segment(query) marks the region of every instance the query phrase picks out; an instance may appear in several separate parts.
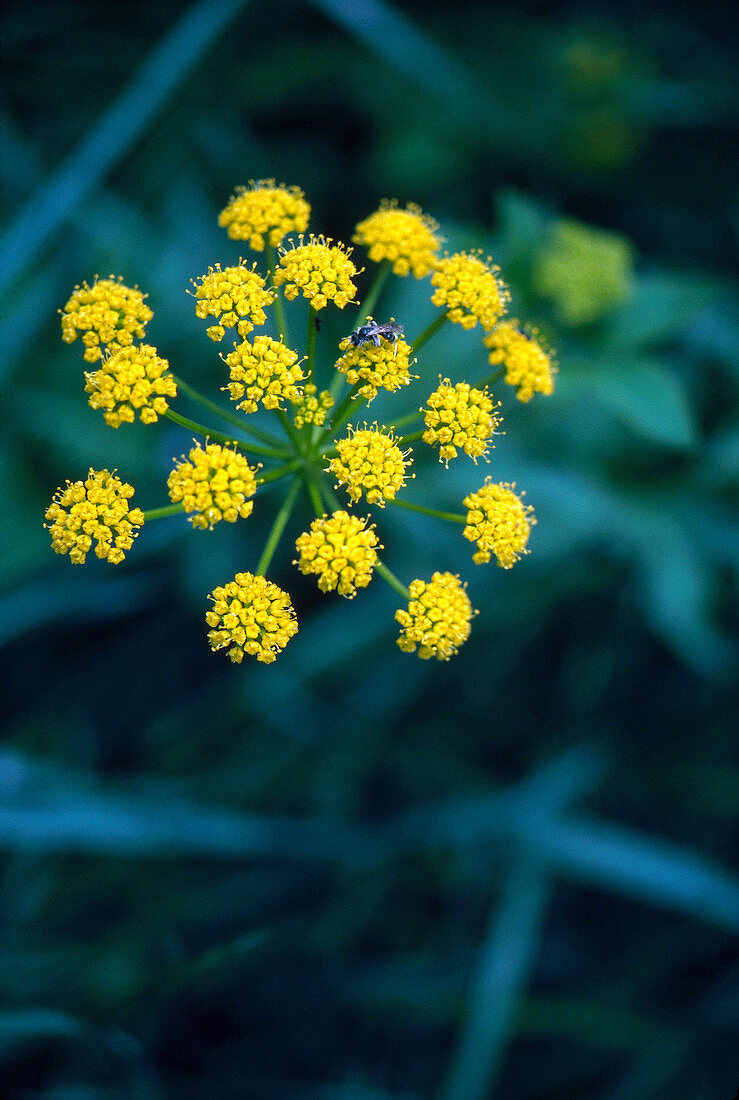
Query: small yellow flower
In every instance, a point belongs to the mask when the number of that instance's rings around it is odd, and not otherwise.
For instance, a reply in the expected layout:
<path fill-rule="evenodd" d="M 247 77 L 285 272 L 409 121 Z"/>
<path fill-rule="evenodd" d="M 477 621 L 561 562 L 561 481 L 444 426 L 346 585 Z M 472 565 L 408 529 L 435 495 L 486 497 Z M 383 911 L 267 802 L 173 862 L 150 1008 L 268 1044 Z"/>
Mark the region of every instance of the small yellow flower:
<path fill-rule="evenodd" d="M 464 498 L 463 504 L 468 510 L 463 536 L 477 543 L 478 550 L 473 554 L 473 561 L 478 564 L 489 562 L 494 554 L 501 568 L 510 568 L 525 553 L 531 528 L 536 522 L 532 507 L 523 503 L 521 499 L 514 491 L 515 485 L 506 483 L 493 484 L 488 478 L 482 487 Z"/>
<path fill-rule="evenodd" d="M 437 261 L 431 280 L 432 285 L 437 288 L 432 297 L 433 304 L 445 308 L 449 319 L 467 329 L 473 328 L 478 321 L 486 331 L 491 330 L 505 310 L 510 299 L 510 292 L 500 276 L 499 268 L 492 263 L 489 257 L 485 262 L 480 254 L 460 252 Z"/>
<path fill-rule="evenodd" d="M 399 609 L 394 616 L 401 626 L 401 633 L 397 643 L 403 652 L 412 653 L 418 648 L 418 656 L 423 659 L 434 657 L 439 660 L 447 660 L 456 653 L 469 636 L 471 619 L 477 612 L 473 610 L 465 588 L 458 576 L 445 572 L 434 572 L 430 583 L 416 578 L 409 587 L 411 597 L 407 610 Z"/>
<path fill-rule="evenodd" d="M 380 347 L 369 341 L 356 346 L 352 345 L 351 340 L 347 337 L 338 345 L 345 353 L 335 364 L 336 369 L 345 375 L 349 385 L 353 387 L 361 383 L 356 394 L 363 396 L 369 404 L 381 388 L 391 392 L 411 383 L 412 376 L 408 373 L 412 363 L 409 357 L 412 351 L 411 347 L 401 336 L 392 342 L 380 336 Z M 367 322 L 371 322 L 372 318 L 367 317 Z"/>
<path fill-rule="evenodd" d="M 215 341 L 222 340 L 226 329 L 236 328 L 242 338 L 247 336 L 256 325 L 264 325 L 267 319 L 264 307 L 271 304 L 275 297 L 274 291 L 265 288 L 266 281 L 252 268 L 247 268 L 241 260 L 239 265 L 222 269 L 219 264 L 208 268 L 208 273 L 197 280 L 192 280 L 196 301 L 196 316 L 203 320 L 211 316 L 218 322 L 207 329 L 208 336 Z"/>
<path fill-rule="evenodd" d="M 249 241 L 250 248 L 263 252 L 266 243 L 276 248 L 289 232 L 302 233 L 307 229 L 311 207 L 305 199 L 303 191 L 297 186 L 276 185 L 275 180 L 250 181 L 248 187 L 239 187 L 219 216 L 219 226 L 226 228 L 230 239 Z"/>
<path fill-rule="evenodd" d="M 253 511 L 252 499 L 256 491 L 256 469 L 251 467 L 245 457 L 235 449 L 213 443 L 207 443 L 204 449 L 199 443 L 189 453 L 171 472 L 168 479 L 169 496 L 174 503 L 183 502 L 185 512 L 195 513 L 188 518 L 195 529 L 213 530 L 213 525 L 222 520 L 233 523 L 239 518 L 247 518 Z"/>
<path fill-rule="evenodd" d="M 448 469 L 449 459 L 456 457 L 458 447 L 476 462 L 478 457 L 486 456 L 493 436 L 500 423 L 500 418 L 495 414 L 499 404 L 493 403 L 487 389 L 474 388 L 463 382 L 452 385 L 449 379 L 442 379 L 439 387 L 428 397 L 428 407 L 420 410 L 424 415 L 427 429 L 422 438 L 429 446 L 440 445 L 439 460 L 445 463 Z"/>
<path fill-rule="evenodd" d="M 442 239 L 439 235 L 439 227 L 435 220 L 422 212 L 418 205 L 409 203 L 404 210 L 399 209 L 395 200 L 383 200 L 379 209 L 357 225 L 353 242 L 367 247 L 370 260 L 376 263 L 386 260 L 391 261 L 395 275 L 406 276 L 412 273 L 415 278 L 423 278 L 433 269 Z"/>
<path fill-rule="evenodd" d="M 165 372 L 169 371 L 169 362 L 158 355 L 156 349 L 148 344 L 122 348 L 108 356 L 97 371 L 86 373 L 85 392 L 90 394 L 89 403 L 93 409 L 102 409 L 105 421 L 113 428 L 117 428 L 123 423 L 133 423 L 137 410 L 142 423 L 149 424 L 156 422 L 158 417 L 165 414 L 169 406 L 167 399 L 176 397 L 177 391 L 175 380 Z"/>
<path fill-rule="evenodd" d="M 245 340 L 223 359 L 230 369 L 231 380 L 226 387 L 232 400 L 238 403 L 237 407 L 247 413 L 256 413 L 260 401 L 266 409 L 278 409 L 284 399 L 291 401 L 299 400 L 301 391 L 298 385 L 304 377 L 297 352 L 291 350 L 283 343 L 265 335 L 259 335 L 251 342 Z"/>
<path fill-rule="evenodd" d="M 533 282 L 538 293 L 552 301 L 559 321 L 573 326 L 590 323 L 599 319 L 629 297 L 633 290 L 633 250 L 630 242 L 618 234 L 594 229 L 573 220 L 561 220 L 553 224 L 549 239 L 538 253 L 533 271 Z"/>
<path fill-rule="evenodd" d="M 255 656 L 261 663 L 270 664 L 298 631 L 295 613 L 288 594 L 266 578 L 247 573 L 236 573 L 235 579 L 223 586 L 216 587 L 208 597 L 213 603 L 213 608 L 206 615 L 207 626 L 211 627 L 208 638 L 212 650 L 216 651 L 228 647 L 228 655 L 233 662 L 240 663 L 245 654 Z"/>
<path fill-rule="evenodd" d="M 328 516 L 324 516 L 313 521 L 309 531 L 300 535 L 296 542 L 296 549 L 300 555 L 298 565 L 302 574 L 318 574 L 318 587 L 324 592 L 336 590 L 344 597 L 353 598 L 358 588 L 367 586 L 370 582 L 377 557 L 376 547 L 380 546 L 373 525 L 367 526 L 367 519 L 339 510 Z"/>
<path fill-rule="evenodd" d="M 91 364 L 102 358 L 102 345 L 111 351 L 130 345 L 135 338 L 142 339 L 145 334 L 145 327 L 154 314 L 144 301 L 146 297 L 137 287 L 131 288 L 123 284 L 122 278 L 112 276 L 108 279 L 96 279 L 91 287 L 85 282 L 77 287 L 62 311 L 62 340 L 67 343 L 73 343 L 81 332 L 85 348 L 84 359 Z"/>
<path fill-rule="evenodd" d="M 357 503 L 364 492 L 368 504 L 383 507 L 385 500 L 392 500 L 405 483 L 405 468 L 411 463 L 407 458 L 408 452 L 402 452 L 392 436 L 383 433 L 376 424 L 369 428 L 355 431 L 348 425 L 348 436 L 336 442 L 338 456 L 331 459 L 328 469 L 345 488 L 351 501 Z"/>
<path fill-rule="evenodd" d="M 349 257 L 351 250 L 340 244 L 333 245 L 330 238 L 311 236 L 306 244 L 301 236 L 298 246 L 291 242 L 291 248 L 281 251 L 279 265 L 273 273 L 274 284 L 278 287 L 284 284 L 286 300 L 293 301 L 301 292 L 317 311 L 323 308 L 332 300 L 340 310 L 355 298 L 357 288 L 351 280 L 357 273 L 357 269 Z"/>
<path fill-rule="evenodd" d="M 69 554 L 72 564 L 83 564 L 94 540 L 96 556 L 113 564 L 123 561 L 126 551 L 130 549 L 144 521 L 144 513 L 138 508 L 130 510 L 129 501 L 135 489 L 129 484 L 123 482 L 107 469 L 96 471 L 90 468 L 86 481 L 67 482 L 66 488 L 59 488 L 45 514 L 52 541 L 52 549 L 59 554 Z"/>
<path fill-rule="evenodd" d="M 301 428 L 308 423 L 320 427 L 324 425 L 329 410 L 334 404 L 334 400 L 329 390 L 324 390 L 319 394 L 314 383 L 310 382 L 305 384 L 301 393 L 291 400 L 295 409 L 294 424 L 296 428 Z"/>
<path fill-rule="evenodd" d="M 516 397 L 522 402 L 528 402 L 535 392 L 551 396 L 554 388 L 554 375 L 557 369 L 553 350 L 545 348 L 539 333 L 533 329 L 522 330 L 516 320 L 501 323 L 482 341 L 491 350 L 489 361 L 491 365 L 505 364 L 505 379 L 507 384 L 517 387 Z"/>

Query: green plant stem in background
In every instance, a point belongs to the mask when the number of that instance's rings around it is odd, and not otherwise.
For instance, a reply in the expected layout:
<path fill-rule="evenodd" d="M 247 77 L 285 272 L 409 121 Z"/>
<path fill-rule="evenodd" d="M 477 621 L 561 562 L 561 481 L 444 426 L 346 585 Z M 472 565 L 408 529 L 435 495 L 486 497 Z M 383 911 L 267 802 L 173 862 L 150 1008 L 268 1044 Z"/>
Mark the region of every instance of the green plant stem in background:
<path fill-rule="evenodd" d="M 251 435 L 272 447 L 281 448 L 282 442 L 279 438 L 248 423 L 245 415 L 238 416 L 228 409 L 224 409 L 188 384 L 178 376 L 170 372 L 177 386 L 178 390 L 187 396 L 193 401 L 200 404 L 227 422 L 234 425 L 244 434 Z"/>
<path fill-rule="evenodd" d="M 373 315 L 373 311 L 378 301 L 391 270 L 391 261 L 385 258 L 380 264 L 370 288 L 361 306 L 360 315 L 365 319 Z"/>
<path fill-rule="evenodd" d="M 289 475 L 299 469 L 302 464 L 302 459 L 296 458 L 290 462 L 275 469 L 268 471 L 261 476 L 257 478 L 257 485 L 267 484 L 278 480 Z"/>
<path fill-rule="evenodd" d="M 157 519 L 164 518 L 179 514 L 184 512 L 184 505 L 181 501 L 172 504 L 144 511 L 144 519 L 146 523 L 150 522 Z"/>
<path fill-rule="evenodd" d="M 281 290 L 277 288 L 274 303 L 274 308 L 278 326 L 280 339 L 284 343 L 289 346 L 289 335 L 283 299 Z M 266 242 L 265 248 L 266 260 L 268 268 L 268 274 L 272 277 L 277 265 L 277 257 L 275 247 Z"/>
<path fill-rule="evenodd" d="M 503 378 L 506 372 L 506 367 L 502 366 L 497 370 L 489 375 L 484 379 L 476 384 L 477 388 L 490 387 Z"/>
<path fill-rule="evenodd" d="M 257 566 L 255 571 L 256 575 L 265 575 L 296 501 L 298 494 L 303 483 L 301 479 L 295 477 L 276 516 Z"/>
<path fill-rule="evenodd" d="M 410 592 L 388 568 L 383 562 L 378 559 L 374 567 L 378 574 L 400 595 L 407 601 L 411 601 L 411 596 Z"/>
<path fill-rule="evenodd" d="M 443 312 L 436 317 L 434 321 L 429 324 L 416 339 L 412 342 L 411 347 L 415 353 L 432 338 L 448 319 L 447 313 Z"/>
<path fill-rule="evenodd" d="M 387 503 L 411 511 L 427 515 L 447 521 L 462 524 L 466 524 L 466 518 L 461 514 L 446 512 L 413 503 L 397 498 L 388 499 Z"/>
<path fill-rule="evenodd" d="M 285 458 L 290 457 L 287 451 L 275 448 L 269 448 L 253 444 L 249 441 L 239 440 L 201 424 L 181 415 L 169 407 L 164 415 L 174 423 L 208 439 L 221 443 L 237 447 L 246 452 L 273 458 Z"/>

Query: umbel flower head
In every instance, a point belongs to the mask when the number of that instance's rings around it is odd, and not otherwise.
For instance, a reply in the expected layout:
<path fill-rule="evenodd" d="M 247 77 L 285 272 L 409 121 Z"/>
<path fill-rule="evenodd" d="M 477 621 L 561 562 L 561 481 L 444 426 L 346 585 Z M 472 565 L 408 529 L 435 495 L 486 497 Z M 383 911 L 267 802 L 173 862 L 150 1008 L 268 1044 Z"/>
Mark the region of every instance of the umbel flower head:
<path fill-rule="evenodd" d="M 452 385 L 448 378 L 441 381 L 440 386 L 428 397 L 427 408 L 421 409 L 427 429 L 422 438 L 426 444 L 439 446 L 439 460 L 448 466 L 449 459 L 456 457 L 458 448 L 474 460 L 487 454 L 493 436 L 501 421 L 495 411 L 500 405 L 493 402 L 486 388 L 475 388 L 463 382 Z"/>
<path fill-rule="evenodd" d="M 166 413 L 169 406 L 167 398 L 176 398 L 177 388 L 174 379 L 168 374 L 169 364 L 167 360 L 159 356 L 155 348 L 149 345 L 137 345 L 122 348 L 106 357 L 97 371 L 86 373 L 85 392 L 89 393 L 89 403 L 92 408 L 103 410 L 104 419 L 109 426 L 117 428 L 124 423 L 133 423 L 137 412 L 141 421 L 149 425 Z"/>
<path fill-rule="evenodd" d="M 409 587 L 410 599 L 407 610 L 399 609 L 394 616 L 402 628 L 397 643 L 403 652 L 412 653 L 418 648 L 418 656 L 423 659 L 434 657 L 440 660 L 447 660 L 454 655 L 469 636 L 471 619 L 476 613 L 458 576 L 445 572 L 434 572 L 431 581 L 414 580 Z"/>
<path fill-rule="evenodd" d="M 337 441 L 338 455 L 330 460 L 328 469 L 345 488 L 352 502 L 357 503 L 364 492 L 367 503 L 384 507 L 385 500 L 392 500 L 405 483 L 405 469 L 410 463 L 407 458 L 408 452 L 401 451 L 391 434 L 386 434 L 376 425 L 357 431 L 348 425 L 346 437 Z"/>
<path fill-rule="evenodd" d="M 322 390 L 319 395 L 315 383 L 309 382 L 304 385 L 301 392 L 291 399 L 295 411 L 293 421 L 296 428 L 301 428 L 307 424 L 312 424 L 319 428 L 325 423 L 329 410 L 334 406 L 334 400 L 329 390 Z"/>
<path fill-rule="evenodd" d="M 353 346 L 350 337 L 345 338 L 339 345 L 344 354 L 335 364 L 337 370 L 344 374 L 349 385 L 358 387 L 357 392 L 369 403 L 376 397 L 380 388 L 392 392 L 411 383 L 410 369 L 411 363 L 410 357 L 412 350 L 409 344 L 400 336 L 392 342 L 384 337 L 379 336 L 380 343 L 377 347 L 372 341 L 366 341 Z M 373 318 L 367 318 L 367 322 L 371 322 Z"/>
<path fill-rule="evenodd" d="M 84 359 L 92 364 L 100 359 L 105 348 L 111 351 L 130 345 L 134 340 L 144 338 L 146 325 L 154 314 L 144 301 L 146 296 L 136 287 L 131 288 L 122 283 L 122 279 L 112 276 L 107 279 L 95 279 L 91 287 L 85 281 L 77 287 L 61 312 L 62 338 L 65 343 L 73 343 L 80 334 L 85 348 Z"/>
<path fill-rule="evenodd" d="M 221 211 L 218 221 L 220 226 L 226 229 L 230 238 L 249 242 L 250 247 L 257 251 L 263 251 L 266 244 L 276 248 L 288 233 L 303 233 L 307 228 L 310 215 L 310 207 L 301 189 L 296 186 L 276 185 L 275 179 L 248 182 L 248 187 L 238 187 L 225 208 Z"/>
<path fill-rule="evenodd" d="M 236 573 L 234 580 L 215 588 L 208 598 L 213 602 L 213 607 L 206 615 L 206 623 L 211 629 L 207 637 L 213 651 L 226 648 L 232 662 L 241 663 L 245 654 L 253 656 L 262 663 L 271 664 L 298 630 L 295 613 L 287 593 L 265 577 L 247 572 Z"/>
<path fill-rule="evenodd" d="M 260 401 L 266 410 L 280 408 L 283 400 L 294 401 L 299 400 L 301 391 L 298 385 L 304 377 L 297 352 L 291 350 L 283 343 L 265 335 L 254 337 L 253 343 L 246 340 L 223 358 L 230 370 L 230 381 L 226 388 L 237 407 L 247 413 L 256 413 Z"/>
<path fill-rule="evenodd" d="M 629 241 L 617 234 L 594 229 L 574 220 L 566 219 L 554 223 L 549 238 L 537 255 L 533 271 L 534 288 L 543 296 L 552 300 L 557 318 L 564 323 L 575 326 L 596 321 L 629 297 L 633 289 L 633 251 Z"/>
<path fill-rule="evenodd" d="M 264 308 L 274 302 L 275 293 L 266 288 L 266 280 L 252 268 L 248 268 L 240 261 L 239 265 L 222 269 L 219 264 L 208 268 L 208 273 L 193 283 L 196 301 L 196 316 L 202 320 L 212 316 L 218 322 L 207 329 L 208 336 L 215 341 L 222 341 L 226 329 L 235 328 L 241 337 L 245 337 L 258 325 L 265 325 L 267 318 Z"/>
<path fill-rule="evenodd" d="M 526 403 L 537 393 L 552 395 L 554 387 L 554 375 L 557 369 L 553 351 L 545 347 L 539 333 L 534 330 L 521 330 L 518 320 L 511 320 L 497 325 L 482 341 L 490 350 L 489 361 L 491 365 L 505 364 L 505 382 L 517 388 L 516 395 L 519 401 Z"/>
<path fill-rule="evenodd" d="M 317 574 L 319 589 L 324 592 L 337 590 L 344 597 L 353 598 L 358 588 L 369 585 L 377 558 L 377 548 L 379 544 L 373 525 L 368 526 L 368 519 L 339 510 L 328 516 L 324 515 L 313 521 L 309 530 L 300 535 L 296 542 L 296 549 L 300 556 L 297 563 L 302 574 Z"/>
<path fill-rule="evenodd" d="M 194 528 L 200 530 L 213 529 L 214 525 L 222 520 L 233 523 L 240 518 L 247 518 L 253 511 L 252 498 L 257 490 L 256 469 L 251 467 L 246 457 L 233 448 L 208 442 L 204 448 L 198 443 L 169 474 L 168 483 L 169 496 L 173 503 L 181 502 Z"/>
<path fill-rule="evenodd" d="M 341 310 L 354 299 L 357 289 L 352 280 L 358 271 L 349 256 L 351 250 L 340 244 L 333 245 L 330 238 L 311 236 L 306 244 L 301 236 L 299 245 L 290 242 L 291 247 L 280 251 L 279 265 L 272 275 L 275 287 L 284 286 L 284 293 L 287 300 L 292 301 L 301 293 L 316 310 L 324 309 L 330 300 Z"/>
<path fill-rule="evenodd" d="M 489 478 L 478 491 L 468 494 L 463 501 L 464 506 L 468 509 L 464 537 L 476 543 L 478 548 L 473 555 L 473 561 L 478 564 L 488 563 L 494 554 L 500 567 L 508 569 L 525 553 L 531 528 L 536 522 L 532 507 L 524 504 L 520 497 L 514 491 L 515 485 L 504 483 L 490 483 Z"/>
<path fill-rule="evenodd" d="M 486 331 L 491 330 L 505 310 L 510 299 L 510 292 L 500 276 L 500 269 L 489 260 L 483 260 L 481 254 L 473 252 L 460 252 L 437 261 L 430 281 L 436 289 L 432 297 L 433 305 L 446 308 L 448 319 L 469 330 L 479 322 Z"/>
<path fill-rule="evenodd" d="M 418 279 L 424 278 L 433 269 L 442 240 L 439 234 L 439 227 L 435 220 L 422 212 L 418 205 L 411 203 L 401 210 L 393 200 L 383 200 L 379 209 L 357 225 L 353 242 L 367 247 L 370 261 L 377 263 L 387 260 L 391 262 L 395 275 L 404 276 L 411 274 Z"/>
<path fill-rule="evenodd" d="M 83 564 L 94 541 L 96 556 L 113 564 L 121 563 L 144 522 L 144 513 L 139 509 L 130 509 L 129 502 L 134 493 L 134 487 L 122 481 L 107 469 L 96 471 L 90 468 L 86 481 L 67 482 L 66 487 L 57 490 L 45 515 L 46 525 L 50 530 L 53 550 L 59 554 L 69 554 L 72 564 Z"/>

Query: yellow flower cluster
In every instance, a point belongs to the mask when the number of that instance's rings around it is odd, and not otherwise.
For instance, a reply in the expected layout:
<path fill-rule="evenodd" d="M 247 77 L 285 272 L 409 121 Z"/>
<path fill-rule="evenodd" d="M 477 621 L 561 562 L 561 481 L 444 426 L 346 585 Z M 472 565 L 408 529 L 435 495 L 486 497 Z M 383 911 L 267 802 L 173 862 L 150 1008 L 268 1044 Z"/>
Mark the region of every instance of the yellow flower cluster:
<path fill-rule="evenodd" d="M 193 513 L 189 518 L 194 529 L 212 530 L 214 525 L 222 520 L 233 523 L 239 518 L 247 518 L 253 511 L 252 499 L 257 489 L 256 469 L 251 467 L 245 457 L 235 449 L 215 443 L 207 443 L 205 448 L 197 444 L 170 473 L 167 484 L 170 498 L 173 503 L 182 502 L 186 513 Z"/>
<path fill-rule="evenodd" d="M 308 423 L 320 427 L 324 425 L 329 410 L 334 404 L 334 400 L 329 390 L 323 390 L 319 395 L 315 383 L 310 382 L 305 384 L 302 390 L 292 401 L 295 411 L 293 421 L 296 428 L 301 428 Z"/>
<path fill-rule="evenodd" d="M 463 533 L 465 538 L 477 543 L 478 550 L 473 554 L 473 561 L 478 564 L 488 563 L 493 554 L 501 567 L 508 569 L 525 553 L 531 528 L 536 522 L 532 507 L 524 504 L 519 496 L 513 491 L 516 486 L 506 483 L 490 483 L 489 479 L 478 491 L 468 494 L 462 502 L 468 511 Z"/>
<path fill-rule="evenodd" d="M 292 402 L 300 399 L 300 389 L 298 385 L 304 377 L 297 352 L 291 350 L 283 343 L 265 335 L 259 335 L 251 342 L 245 340 L 223 359 L 229 367 L 231 380 L 225 388 L 240 409 L 247 413 L 256 413 L 260 401 L 266 409 L 278 409 L 284 399 Z"/>
<path fill-rule="evenodd" d="M 345 353 L 335 364 L 336 369 L 345 375 L 349 386 L 358 386 L 357 393 L 370 402 L 376 397 L 380 388 L 392 392 L 411 382 L 410 367 L 411 346 L 401 337 L 392 342 L 381 336 L 380 347 L 371 342 L 365 342 L 353 347 L 349 338 L 342 340 L 339 346 Z M 367 318 L 368 323 L 373 319 Z"/>
<path fill-rule="evenodd" d="M 490 350 L 489 361 L 491 365 L 505 364 L 505 383 L 517 387 L 516 397 L 522 402 L 528 402 L 536 392 L 547 396 L 553 394 L 556 365 L 553 351 L 545 348 L 538 332 L 534 330 L 522 331 L 517 320 L 499 323 L 482 341 Z"/>
<path fill-rule="evenodd" d="M 208 638 L 212 651 L 228 648 L 228 655 L 233 662 L 240 663 L 245 654 L 255 656 L 258 661 L 268 664 L 274 662 L 276 656 L 298 631 L 295 613 L 288 594 L 263 576 L 245 572 L 236 574 L 234 580 L 215 588 L 208 598 L 213 601 L 213 607 L 206 615 L 206 623 L 211 629 Z"/>
<path fill-rule="evenodd" d="M 506 309 L 510 298 L 510 292 L 500 276 L 499 268 L 491 263 L 490 259 L 484 261 L 480 254 L 461 252 L 438 260 L 430 281 L 436 289 L 432 297 L 433 304 L 445 308 L 449 319 L 467 329 L 474 328 L 478 321 L 486 331 L 491 330 Z"/>
<path fill-rule="evenodd" d="M 154 314 L 144 301 L 146 296 L 136 287 L 131 288 L 123 284 L 122 279 L 112 276 L 108 279 L 96 279 L 91 287 L 85 282 L 76 288 L 61 312 L 62 338 L 65 343 L 73 343 L 81 332 L 85 348 L 84 359 L 91 364 L 102 358 L 102 345 L 111 351 L 131 344 L 135 338 L 142 339 L 145 334 L 145 327 Z"/>
<path fill-rule="evenodd" d="M 97 371 L 86 373 L 85 393 L 90 394 L 89 403 L 93 409 L 102 409 L 106 424 L 117 429 L 122 423 L 133 423 L 137 411 L 141 421 L 146 424 L 154 423 L 169 407 L 167 399 L 177 397 L 177 388 L 174 379 L 165 372 L 169 371 L 169 362 L 158 355 L 156 349 L 148 344 L 122 348 L 108 356 Z"/>
<path fill-rule="evenodd" d="M 380 546 L 373 525 L 367 526 L 367 519 L 339 510 L 328 516 L 324 516 L 313 521 L 308 532 L 302 533 L 296 541 L 296 549 L 300 555 L 297 565 L 303 574 L 317 574 L 319 589 L 324 592 L 336 590 L 344 597 L 353 598 L 358 588 L 367 586 L 370 582 L 377 557 L 376 548 Z"/>
<path fill-rule="evenodd" d="M 426 277 L 434 267 L 441 240 L 438 234 L 439 226 L 433 218 L 424 214 L 418 205 L 409 203 L 404 210 L 398 208 L 396 202 L 384 199 L 379 209 L 357 225 L 353 242 L 367 247 L 370 260 L 376 263 L 389 260 L 396 275 L 405 276 L 410 274 L 419 279 Z"/>
<path fill-rule="evenodd" d="M 630 243 L 618 234 L 593 229 L 574 220 L 563 220 L 554 223 L 549 241 L 544 244 L 536 259 L 533 274 L 534 288 L 543 296 L 552 300 L 558 319 L 566 324 L 579 325 L 596 321 L 629 297 L 633 289 L 633 252 Z"/>
<path fill-rule="evenodd" d="M 392 500 L 405 483 L 405 469 L 409 462 L 391 435 L 384 434 L 375 423 L 373 427 L 355 431 L 348 425 L 348 436 L 336 442 L 338 455 L 330 460 L 328 469 L 345 488 L 351 501 L 356 504 L 364 493 L 368 504 L 383 507 L 385 500 Z"/>
<path fill-rule="evenodd" d="M 457 447 L 474 460 L 487 454 L 493 436 L 501 421 L 495 410 L 500 406 L 492 401 L 486 388 L 474 388 L 463 382 L 452 385 L 449 379 L 444 379 L 438 388 L 428 397 L 427 408 L 421 408 L 427 429 L 422 438 L 429 446 L 440 445 L 439 459 L 448 467 L 449 459 L 457 457 Z"/>
<path fill-rule="evenodd" d="M 297 186 L 276 185 L 275 180 L 250 181 L 249 187 L 239 186 L 225 208 L 221 211 L 218 221 L 232 239 L 248 241 L 251 248 L 257 251 L 263 251 L 266 243 L 276 248 L 289 232 L 302 233 L 307 229 L 310 215 L 310 206 L 305 199 L 303 191 Z"/>
<path fill-rule="evenodd" d="M 278 268 L 273 272 L 273 280 L 276 287 L 283 286 L 286 299 L 291 302 L 301 293 L 317 311 L 323 308 L 331 301 L 341 310 L 355 298 L 357 288 L 351 280 L 357 273 L 357 269 L 349 257 L 350 250 L 339 244 L 333 246 L 330 238 L 311 236 L 307 244 L 300 237 L 300 245 L 291 244 L 291 248 L 281 251 Z"/>
<path fill-rule="evenodd" d="M 242 338 L 247 336 L 256 325 L 264 325 L 267 319 L 264 307 L 271 304 L 275 297 L 275 292 L 266 288 L 266 281 L 252 268 L 247 268 L 241 261 L 238 266 L 228 267 L 222 270 L 219 264 L 208 268 L 208 273 L 197 280 L 192 280 L 196 301 L 196 316 L 202 320 L 212 316 L 219 322 L 207 328 L 207 335 L 214 341 L 222 341 L 226 329 L 235 328 Z"/>
<path fill-rule="evenodd" d="M 430 583 L 416 578 L 409 587 L 411 597 L 407 610 L 399 609 L 394 616 L 402 628 L 397 643 L 403 652 L 412 653 L 418 648 L 418 656 L 423 659 L 434 657 L 439 660 L 447 660 L 454 655 L 469 636 L 471 619 L 476 613 L 458 576 L 445 572 L 434 572 Z"/>
<path fill-rule="evenodd" d="M 144 513 L 138 508 L 130 510 L 129 501 L 134 493 L 133 486 L 122 481 L 107 469 L 96 471 L 90 468 L 86 481 L 67 482 L 66 488 L 58 488 L 45 515 L 46 525 L 50 531 L 53 551 L 59 554 L 69 554 L 72 564 L 83 564 L 94 540 L 96 556 L 113 564 L 121 563 L 144 522 Z"/>

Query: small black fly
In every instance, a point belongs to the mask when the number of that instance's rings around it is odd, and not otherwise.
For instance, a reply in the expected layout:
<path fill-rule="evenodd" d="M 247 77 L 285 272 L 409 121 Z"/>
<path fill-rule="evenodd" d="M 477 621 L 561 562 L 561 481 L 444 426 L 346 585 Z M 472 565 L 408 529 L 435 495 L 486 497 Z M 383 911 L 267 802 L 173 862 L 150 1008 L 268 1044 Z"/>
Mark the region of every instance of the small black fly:
<path fill-rule="evenodd" d="M 357 329 L 346 338 L 355 348 L 370 342 L 380 348 L 382 338 L 393 344 L 404 335 L 403 326 L 392 320 L 383 324 L 378 324 L 371 320 Z"/>

